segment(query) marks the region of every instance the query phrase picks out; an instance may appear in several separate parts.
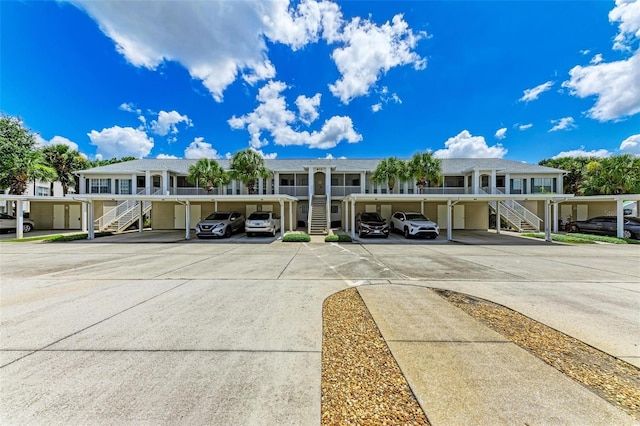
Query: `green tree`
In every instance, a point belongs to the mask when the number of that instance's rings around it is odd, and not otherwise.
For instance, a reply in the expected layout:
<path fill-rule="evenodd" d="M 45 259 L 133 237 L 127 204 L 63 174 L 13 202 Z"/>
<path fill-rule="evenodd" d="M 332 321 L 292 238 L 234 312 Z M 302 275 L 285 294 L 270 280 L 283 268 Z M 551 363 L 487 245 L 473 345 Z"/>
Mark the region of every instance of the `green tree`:
<path fill-rule="evenodd" d="M 61 183 L 63 190 L 63 195 L 67 195 L 69 188 L 76 186 L 76 177 L 73 172 L 87 168 L 89 162 L 76 150 L 72 150 L 68 145 L 62 144 L 47 145 L 42 150 L 45 158 L 51 167 L 56 170 L 57 180 Z"/>
<path fill-rule="evenodd" d="M 580 192 L 585 195 L 612 195 L 640 193 L 640 157 L 625 154 L 591 161 L 587 165 L 584 179 L 580 186 Z"/>
<path fill-rule="evenodd" d="M 437 186 L 441 184 L 443 178 L 442 171 L 442 164 L 440 159 L 435 158 L 431 151 L 420 153 L 416 153 L 409 161 L 408 166 L 410 175 L 414 178 L 421 194 L 423 193 L 424 187 L 428 185 L 433 186 Z"/>
<path fill-rule="evenodd" d="M 380 161 L 372 173 L 371 178 L 374 183 L 378 184 L 387 183 L 390 194 L 393 190 L 397 181 L 403 182 L 409 180 L 409 169 L 407 163 L 395 157 L 390 157 Z"/>
<path fill-rule="evenodd" d="M 26 183 L 31 179 L 24 169 L 23 163 L 32 152 L 36 149 L 35 135 L 23 126 L 22 120 L 18 117 L 13 117 L 3 114 L 0 117 L 0 189 L 4 189 L 9 188 L 11 194 L 22 195 L 26 189 Z"/>
<path fill-rule="evenodd" d="M 269 178 L 271 175 L 271 171 L 266 168 L 263 157 L 253 149 L 247 148 L 236 153 L 233 157 L 230 164 L 231 172 L 231 176 L 235 179 L 239 179 L 246 185 L 248 193 L 252 195 L 255 193 L 256 184 L 259 178 Z"/>
<path fill-rule="evenodd" d="M 88 163 L 88 167 L 95 168 L 93 167 L 98 167 L 123 162 L 135 160 L 138 158 L 131 156 L 125 156 L 127 157 L 106 159 L 96 160 L 91 161 Z"/>
<path fill-rule="evenodd" d="M 21 195 L 26 191 L 29 182 L 33 182 L 35 194 L 36 181 L 51 182 L 57 180 L 57 175 L 55 169 L 50 166 L 46 160 L 42 152 L 37 150 L 27 152 L 24 156 L 19 157 L 15 156 L 12 165 L 10 183 L 10 194 Z"/>
<path fill-rule="evenodd" d="M 187 179 L 193 183 L 197 183 L 197 185 L 206 189 L 209 194 L 215 188 L 219 187 L 228 183 L 230 179 L 229 175 L 223 169 L 214 159 L 202 158 L 189 167 Z"/>

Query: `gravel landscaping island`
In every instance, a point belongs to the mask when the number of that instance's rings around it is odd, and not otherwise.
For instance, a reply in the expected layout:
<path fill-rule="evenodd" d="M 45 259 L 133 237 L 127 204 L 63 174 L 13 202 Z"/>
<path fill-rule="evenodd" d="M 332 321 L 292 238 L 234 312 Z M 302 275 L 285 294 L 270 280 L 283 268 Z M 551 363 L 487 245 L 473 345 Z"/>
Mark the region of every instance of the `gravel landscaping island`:
<path fill-rule="evenodd" d="M 357 290 L 353 287 L 328 297 L 323 306 L 322 391 L 322 424 L 388 424 L 429 425 L 427 418 L 417 401 Z M 463 294 L 442 290 L 434 290 L 441 296 L 470 315 L 584 386 L 636 419 L 640 419 L 640 369 L 503 306 Z"/>

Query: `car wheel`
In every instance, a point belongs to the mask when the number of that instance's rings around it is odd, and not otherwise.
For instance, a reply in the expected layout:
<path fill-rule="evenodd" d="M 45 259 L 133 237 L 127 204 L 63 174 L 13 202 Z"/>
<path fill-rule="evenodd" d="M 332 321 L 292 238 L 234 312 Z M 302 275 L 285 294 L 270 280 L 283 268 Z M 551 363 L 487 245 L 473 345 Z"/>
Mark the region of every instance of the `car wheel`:
<path fill-rule="evenodd" d="M 577 225 L 573 225 L 570 232 L 577 233 L 581 232 L 580 231 L 579 227 Z"/>
<path fill-rule="evenodd" d="M 23 223 L 23 232 L 27 233 L 31 231 L 33 228 L 34 227 L 30 224 L 25 223 L 24 225 Z"/>
<path fill-rule="evenodd" d="M 226 238 L 227 238 L 231 237 L 232 233 L 232 230 L 230 226 L 229 226 L 225 229 L 224 236 Z"/>
<path fill-rule="evenodd" d="M 361 238 L 363 237 L 363 235 L 359 230 L 358 235 L 358 237 Z"/>
<path fill-rule="evenodd" d="M 623 237 L 627 239 L 633 238 L 633 235 L 631 231 L 629 230 L 624 230 L 623 233 Z"/>
<path fill-rule="evenodd" d="M 386 239 L 390 236 L 387 234 L 383 236 L 385 237 L 384 238 Z"/>
<path fill-rule="evenodd" d="M 271 236 L 274 237 L 276 236 L 276 232 L 277 232 L 276 228 L 274 226 L 272 233 L 271 231 Z"/>
<path fill-rule="evenodd" d="M 408 229 L 406 226 L 404 229 L 404 236 L 407 240 L 408 239 L 410 238 L 410 234 Z"/>

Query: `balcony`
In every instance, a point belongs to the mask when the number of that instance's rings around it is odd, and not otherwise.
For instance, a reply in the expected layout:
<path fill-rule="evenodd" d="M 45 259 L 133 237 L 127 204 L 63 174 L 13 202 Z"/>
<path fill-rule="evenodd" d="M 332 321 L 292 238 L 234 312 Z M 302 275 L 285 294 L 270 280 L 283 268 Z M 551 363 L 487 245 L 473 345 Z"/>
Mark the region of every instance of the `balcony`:
<path fill-rule="evenodd" d="M 205 188 L 183 187 L 173 188 L 169 190 L 172 194 L 175 190 L 175 195 L 190 195 L 194 196 L 203 195 L 221 195 L 222 193 L 219 188 L 213 188 L 212 192 L 207 192 Z"/>
<path fill-rule="evenodd" d="M 279 194 L 288 195 L 296 197 L 308 197 L 309 193 L 309 187 L 305 185 L 306 186 L 279 186 Z"/>
<path fill-rule="evenodd" d="M 358 194 L 362 192 L 361 188 L 358 184 L 358 186 L 332 186 L 331 189 L 331 196 L 334 197 L 338 197 L 347 196 L 351 194 Z"/>

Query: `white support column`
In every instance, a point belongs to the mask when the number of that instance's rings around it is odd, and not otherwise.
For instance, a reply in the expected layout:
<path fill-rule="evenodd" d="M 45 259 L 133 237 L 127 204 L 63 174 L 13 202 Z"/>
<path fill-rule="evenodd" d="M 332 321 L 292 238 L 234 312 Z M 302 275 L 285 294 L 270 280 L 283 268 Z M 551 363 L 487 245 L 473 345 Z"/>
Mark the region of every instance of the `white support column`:
<path fill-rule="evenodd" d="M 421 212 L 420 210 L 421 214 L 425 215 L 424 214 L 424 200 L 421 200 Z"/>
<path fill-rule="evenodd" d="M 501 212 L 500 210 L 501 206 L 501 202 L 500 200 L 496 200 L 496 233 L 499 234 L 501 233 Z"/>
<path fill-rule="evenodd" d="M 81 229 L 84 233 L 88 231 L 88 219 L 87 215 L 88 215 L 87 203 L 83 202 L 81 205 L 81 212 L 82 210 L 81 217 Z"/>
<path fill-rule="evenodd" d="M 146 195 L 150 195 L 151 193 L 151 184 L 152 186 L 151 178 L 151 174 L 149 170 L 146 170 L 145 173 L 145 193 Z"/>
<path fill-rule="evenodd" d="M 558 176 L 557 180 L 556 189 L 556 193 L 562 194 L 563 192 L 564 194 L 564 176 L 561 172 Z"/>
<path fill-rule="evenodd" d="M 553 241 L 552 240 L 551 235 L 551 227 L 550 220 L 551 222 L 550 205 L 550 201 L 551 200 L 547 199 L 544 201 L 545 205 L 544 217 L 545 227 L 544 225 L 545 231 L 545 240 L 549 242 Z"/>
<path fill-rule="evenodd" d="M 258 181 L 258 193 L 259 195 L 263 195 L 264 184 L 264 180 L 263 178 L 259 178 Z"/>
<path fill-rule="evenodd" d="M 169 187 L 169 183 L 168 181 L 169 179 L 167 170 L 163 170 L 162 173 L 162 194 L 164 195 L 168 195 Z"/>
<path fill-rule="evenodd" d="M 236 187 L 237 183 L 235 179 L 233 179 L 231 183 L 232 191 L 232 195 L 236 195 Z"/>
<path fill-rule="evenodd" d="M 177 183 L 178 177 L 177 174 L 174 178 L 173 183 L 172 194 L 177 195 L 177 187 L 178 189 Z"/>
<path fill-rule="evenodd" d="M 88 216 L 88 234 L 87 239 L 92 241 L 95 237 L 95 223 L 94 225 L 95 217 L 95 213 L 93 201 L 92 199 L 87 206 Z"/>
<path fill-rule="evenodd" d="M 280 179 L 279 178 L 279 172 L 275 172 L 274 175 L 274 194 L 279 194 Z"/>
<path fill-rule="evenodd" d="M 187 200 L 185 204 L 185 238 L 186 240 L 190 240 L 190 228 L 191 224 L 190 217 L 190 201 Z"/>
<path fill-rule="evenodd" d="M 624 222 L 623 205 L 623 201 L 622 199 L 618 199 L 617 201 L 616 199 L 617 221 L 617 237 L 619 238 L 623 238 L 624 234 Z"/>
<path fill-rule="evenodd" d="M 505 191 L 504 189 L 505 194 L 510 194 L 510 175 L 509 173 L 505 173 Z"/>
<path fill-rule="evenodd" d="M 473 172 L 473 184 L 472 193 L 474 194 L 478 194 L 479 192 L 480 182 L 480 178 L 479 171 L 474 169 Z"/>
<path fill-rule="evenodd" d="M 355 199 L 352 199 L 351 204 L 351 212 L 350 223 L 351 235 L 352 239 L 355 239 Z"/>
<path fill-rule="evenodd" d="M 131 192 L 132 194 L 136 194 L 138 192 L 137 183 L 137 176 L 134 172 L 131 177 Z"/>
<path fill-rule="evenodd" d="M 496 181 L 497 181 L 496 170 L 494 169 L 491 170 L 490 185 L 490 192 L 491 194 L 495 194 L 497 192 L 496 189 L 497 184 Z"/>
<path fill-rule="evenodd" d="M 326 208 L 326 226 L 327 232 L 331 227 L 331 167 L 325 167 L 325 190 L 327 199 Z"/>
<path fill-rule="evenodd" d="M 314 171 L 312 166 L 310 166 L 308 172 L 308 193 L 310 200 L 314 193 L 314 188 L 315 184 L 314 179 Z"/>
<path fill-rule="evenodd" d="M 293 202 L 291 199 L 289 202 L 289 231 L 293 231 L 294 230 L 293 225 Z"/>
<path fill-rule="evenodd" d="M 281 235 L 281 239 L 283 238 L 285 233 L 284 230 L 284 226 L 281 224 L 286 223 L 285 216 L 284 202 L 281 198 L 279 201 L 280 207 L 281 225 L 281 229 L 280 233 Z"/>
<path fill-rule="evenodd" d="M 448 241 L 452 241 L 452 229 L 453 225 L 452 214 L 452 204 L 451 199 L 447 200 L 447 239 Z"/>
<path fill-rule="evenodd" d="M 138 224 L 138 231 L 139 233 L 143 232 L 144 223 L 143 214 L 144 204 L 142 201 L 138 200 L 139 213 Z"/>
<path fill-rule="evenodd" d="M 78 188 L 78 194 L 85 194 L 86 192 L 86 178 L 82 173 L 79 178 L 79 182 L 80 188 Z"/>
<path fill-rule="evenodd" d="M 360 191 L 362 194 L 366 193 L 366 172 L 361 172 L 360 175 L 360 187 L 361 187 Z"/>
<path fill-rule="evenodd" d="M 16 209 L 17 207 L 16 216 L 16 238 L 18 239 L 22 239 L 24 235 L 23 229 L 24 223 L 23 215 L 24 213 L 24 208 L 23 201 L 21 200 L 17 200 L 16 203 Z"/>
<path fill-rule="evenodd" d="M 342 200 L 342 205 L 343 209 L 342 209 L 344 228 L 344 230 L 347 234 L 349 231 L 349 203 Z"/>
<path fill-rule="evenodd" d="M 559 205 L 556 201 L 552 206 L 553 206 L 552 215 L 553 219 L 552 220 L 552 229 L 554 233 L 558 233 L 559 229 L 558 225 L 559 211 Z"/>

